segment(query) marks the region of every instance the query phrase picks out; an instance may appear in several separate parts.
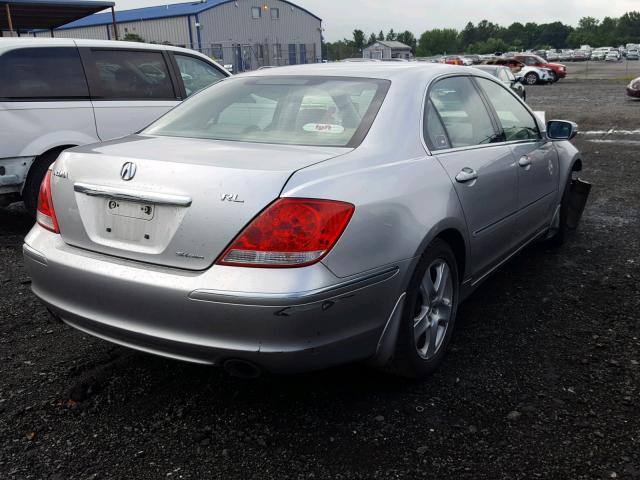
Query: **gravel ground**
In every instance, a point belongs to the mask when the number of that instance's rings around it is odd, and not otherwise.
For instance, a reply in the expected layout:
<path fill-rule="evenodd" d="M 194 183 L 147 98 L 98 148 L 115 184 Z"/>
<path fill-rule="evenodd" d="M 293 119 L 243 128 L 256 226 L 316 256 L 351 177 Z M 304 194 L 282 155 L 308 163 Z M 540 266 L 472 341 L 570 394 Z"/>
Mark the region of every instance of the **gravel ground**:
<path fill-rule="evenodd" d="M 452 348 L 441 369 L 430 380 L 420 383 L 405 382 L 356 365 L 313 374 L 242 381 L 214 369 L 161 359 L 108 344 L 61 325 L 47 323 L 47 313 L 31 293 L 20 245 L 31 224 L 21 208 L 0 209 L 0 478 L 68 479 L 75 478 L 209 478 L 346 479 L 391 478 L 551 479 L 640 478 L 640 335 L 638 310 L 640 306 L 640 199 L 638 149 L 640 134 L 618 131 L 638 129 L 640 103 L 624 98 L 624 82 L 564 81 L 556 85 L 528 88 L 530 103 L 550 117 L 576 119 L 586 132 L 574 141 L 584 152 L 584 177 L 595 185 L 580 229 L 566 246 L 556 251 L 540 245 L 528 248 L 485 283 L 461 308 Z"/>

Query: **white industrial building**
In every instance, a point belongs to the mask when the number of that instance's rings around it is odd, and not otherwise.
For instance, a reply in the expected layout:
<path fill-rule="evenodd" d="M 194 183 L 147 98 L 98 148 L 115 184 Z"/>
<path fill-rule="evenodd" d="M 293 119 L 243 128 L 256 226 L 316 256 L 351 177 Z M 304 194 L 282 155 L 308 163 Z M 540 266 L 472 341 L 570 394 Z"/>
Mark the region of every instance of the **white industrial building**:
<path fill-rule="evenodd" d="M 198 2 L 170 4 L 115 12 L 117 35 L 114 29 L 111 12 L 94 14 L 50 31 L 31 32 L 31 36 L 97 39 L 121 39 L 128 34 L 136 34 L 147 42 L 168 44 L 195 49 L 213 57 L 221 63 L 233 65 L 235 71 L 251 70 L 266 65 L 286 65 L 321 62 L 322 20 L 311 12 L 287 0 L 271 0 L 262 2 L 254 0 L 205 0 Z"/>
<path fill-rule="evenodd" d="M 381 40 L 363 49 L 363 58 L 370 59 L 386 60 L 397 59 L 403 59 L 407 60 L 412 58 L 411 47 L 398 41 L 383 41 Z"/>

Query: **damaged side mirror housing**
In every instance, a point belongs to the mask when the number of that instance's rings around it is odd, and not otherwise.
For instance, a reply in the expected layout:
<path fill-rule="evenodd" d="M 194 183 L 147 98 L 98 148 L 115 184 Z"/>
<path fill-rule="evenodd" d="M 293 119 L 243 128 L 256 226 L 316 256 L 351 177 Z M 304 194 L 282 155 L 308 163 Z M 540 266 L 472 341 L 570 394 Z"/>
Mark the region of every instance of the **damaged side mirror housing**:
<path fill-rule="evenodd" d="M 574 122 L 559 120 L 552 120 L 547 123 L 547 135 L 550 139 L 555 140 L 571 140 L 577 135 L 578 131 L 578 125 Z"/>

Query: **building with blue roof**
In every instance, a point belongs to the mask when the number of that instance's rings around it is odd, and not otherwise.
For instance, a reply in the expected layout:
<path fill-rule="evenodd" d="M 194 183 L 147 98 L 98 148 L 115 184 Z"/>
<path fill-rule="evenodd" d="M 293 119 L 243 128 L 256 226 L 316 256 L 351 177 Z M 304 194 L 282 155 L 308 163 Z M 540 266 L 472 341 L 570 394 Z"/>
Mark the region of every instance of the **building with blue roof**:
<path fill-rule="evenodd" d="M 118 39 L 140 38 L 147 42 L 176 45 L 200 51 L 227 65 L 232 65 L 235 72 L 271 66 L 321 62 L 322 20 L 311 12 L 287 0 L 204 0 L 192 2 L 161 5 L 115 12 Z M 52 33 L 56 37 L 112 40 L 116 38 L 111 12 L 90 15 L 57 28 Z M 32 36 L 51 37 L 49 31 L 31 32 Z"/>

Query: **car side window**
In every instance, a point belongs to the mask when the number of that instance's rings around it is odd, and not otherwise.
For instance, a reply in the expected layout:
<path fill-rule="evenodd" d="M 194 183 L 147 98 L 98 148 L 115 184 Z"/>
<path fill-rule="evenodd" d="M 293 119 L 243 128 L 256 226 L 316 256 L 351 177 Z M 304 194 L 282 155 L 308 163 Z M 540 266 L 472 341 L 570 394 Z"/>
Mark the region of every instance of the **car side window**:
<path fill-rule="evenodd" d="M 0 98 L 8 100 L 28 101 L 33 100 L 62 100 L 89 99 L 89 92 L 78 49 L 74 47 L 40 47 L 38 48 L 22 48 L 9 51 L 0 56 Z"/>
<path fill-rule="evenodd" d="M 424 132 L 424 138 L 428 148 L 432 151 L 451 148 L 445 129 L 431 101 L 428 101 L 424 112 L 424 120 L 423 124 Z"/>
<path fill-rule="evenodd" d="M 451 148 L 455 148 L 487 144 L 499 141 L 490 116 L 482 99 L 469 77 L 450 77 L 439 81 L 432 86 L 429 93 L 429 100 L 439 115 L 447 135 Z M 426 126 L 428 133 L 425 137 L 437 136 L 437 131 L 430 132 L 431 127 L 427 118 Z M 433 145 L 438 146 L 439 141 Z"/>
<path fill-rule="evenodd" d="M 505 141 L 536 140 L 540 138 L 539 131 L 535 120 L 532 115 L 505 87 L 494 82 L 483 78 L 476 78 L 477 81 L 485 92 L 496 112 L 500 123 L 505 135 Z"/>
<path fill-rule="evenodd" d="M 149 51 L 133 51 L 119 49 L 115 50 L 93 50 L 92 55 L 101 92 L 100 100 L 172 100 L 176 98 L 167 65 L 161 52 Z"/>
<path fill-rule="evenodd" d="M 201 60 L 191 56 L 173 53 L 180 71 L 180 74 L 186 90 L 186 95 L 189 96 L 196 92 L 205 88 L 225 78 L 224 74 L 213 66 Z"/>

